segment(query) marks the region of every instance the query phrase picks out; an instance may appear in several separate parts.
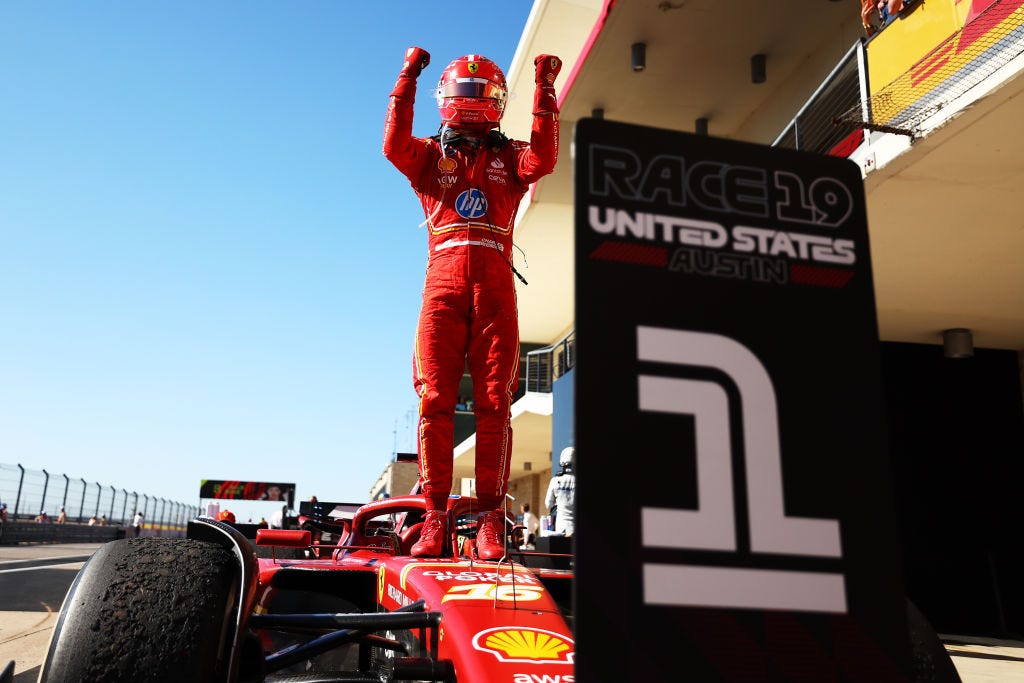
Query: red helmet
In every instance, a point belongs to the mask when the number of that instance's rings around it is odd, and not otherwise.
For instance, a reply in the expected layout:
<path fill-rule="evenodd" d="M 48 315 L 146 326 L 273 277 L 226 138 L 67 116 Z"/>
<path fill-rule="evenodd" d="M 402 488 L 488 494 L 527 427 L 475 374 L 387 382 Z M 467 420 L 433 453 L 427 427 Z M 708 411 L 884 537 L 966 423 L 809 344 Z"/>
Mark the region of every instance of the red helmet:
<path fill-rule="evenodd" d="M 500 68 L 492 61 L 479 55 L 466 55 L 451 62 L 442 73 L 436 93 L 442 123 L 450 125 L 471 124 L 497 124 L 502 117 L 507 97 L 506 79 Z"/>
<path fill-rule="evenodd" d="M 234 524 L 236 521 L 235 515 L 231 511 L 227 510 L 223 510 L 218 513 L 217 517 L 217 521 L 222 521 Z"/>

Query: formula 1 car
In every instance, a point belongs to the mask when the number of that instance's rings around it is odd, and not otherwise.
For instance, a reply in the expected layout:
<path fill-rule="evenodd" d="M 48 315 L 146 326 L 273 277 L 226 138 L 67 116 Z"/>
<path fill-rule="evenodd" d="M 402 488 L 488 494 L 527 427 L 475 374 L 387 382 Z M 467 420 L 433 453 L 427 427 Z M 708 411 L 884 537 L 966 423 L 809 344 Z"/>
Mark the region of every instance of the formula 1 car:
<path fill-rule="evenodd" d="M 420 531 L 425 508 L 423 496 L 408 495 L 373 502 L 352 510 L 336 504 L 319 504 L 299 518 L 300 529 L 259 529 L 254 545 L 234 526 L 203 517 L 190 522 L 185 539 L 136 538 L 110 542 L 97 551 L 76 577 L 65 600 L 39 678 L 42 683 L 74 681 L 337 682 L 432 681 L 482 683 L 489 681 L 573 683 L 573 656 L 571 556 L 515 551 L 519 530 L 509 522 L 506 557 L 489 563 L 473 559 L 473 543 L 478 509 L 475 498 L 452 496 L 448 505 L 449 537 L 440 558 L 413 558 L 408 554 Z"/>

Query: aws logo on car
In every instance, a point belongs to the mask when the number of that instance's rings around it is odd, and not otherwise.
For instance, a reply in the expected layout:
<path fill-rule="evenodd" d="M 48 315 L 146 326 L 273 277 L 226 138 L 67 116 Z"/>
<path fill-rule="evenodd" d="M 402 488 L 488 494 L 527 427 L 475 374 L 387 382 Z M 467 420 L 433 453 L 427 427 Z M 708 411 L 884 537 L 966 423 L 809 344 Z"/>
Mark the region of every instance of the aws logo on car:
<path fill-rule="evenodd" d="M 573 663 L 574 655 L 574 642 L 569 638 L 550 631 L 532 628 L 508 628 L 498 627 L 479 632 L 473 637 L 473 647 L 478 650 L 492 653 L 500 662 L 539 663 Z"/>
<path fill-rule="evenodd" d="M 487 199 L 479 189 L 473 188 L 464 191 L 459 194 L 455 202 L 455 207 L 458 214 L 465 219 L 473 219 L 483 217 L 487 211 Z"/>

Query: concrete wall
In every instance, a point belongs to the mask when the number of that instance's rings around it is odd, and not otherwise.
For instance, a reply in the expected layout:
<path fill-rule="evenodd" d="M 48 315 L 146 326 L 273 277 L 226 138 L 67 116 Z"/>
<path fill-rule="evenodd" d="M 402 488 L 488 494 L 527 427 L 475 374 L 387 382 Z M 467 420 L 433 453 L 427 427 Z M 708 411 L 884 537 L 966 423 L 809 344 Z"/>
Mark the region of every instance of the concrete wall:
<path fill-rule="evenodd" d="M 543 505 L 543 500 L 551 474 L 549 469 L 510 481 L 508 493 L 516 499 L 511 505 L 511 511 L 518 516 L 520 503 L 529 503 L 533 513 L 539 518 L 548 512 Z"/>
<path fill-rule="evenodd" d="M 0 545 L 12 545 L 22 543 L 101 543 L 132 536 L 133 531 L 125 527 L 113 526 L 90 526 L 82 524 L 64 524 L 9 521 L 0 525 Z M 158 533 L 152 529 L 146 529 L 142 534 L 148 536 L 179 537 L 184 535 L 184 529 L 163 529 Z"/>

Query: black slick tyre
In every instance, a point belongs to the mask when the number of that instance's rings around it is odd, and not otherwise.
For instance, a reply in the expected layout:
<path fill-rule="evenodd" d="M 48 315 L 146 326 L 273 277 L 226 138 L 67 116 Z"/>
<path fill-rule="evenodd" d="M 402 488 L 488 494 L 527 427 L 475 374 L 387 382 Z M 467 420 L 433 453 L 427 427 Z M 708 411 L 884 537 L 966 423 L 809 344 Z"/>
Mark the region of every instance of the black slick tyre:
<path fill-rule="evenodd" d="M 946 650 L 940 638 L 926 618 L 913 603 L 906 600 L 906 610 L 911 648 L 913 671 L 912 683 L 961 683 L 961 679 L 950 656 Z"/>
<path fill-rule="evenodd" d="M 89 682 L 122 683 L 141 681 L 165 682 L 190 681 L 213 683 L 226 680 L 226 649 L 231 641 L 233 626 L 229 611 L 236 597 L 237 567 L 230 551 L 208 542 L 189 539 L 136 538 L 107 543 L 96 552 L 78 574 L 65 599 L 39 679 L 40 683 Z"/>

